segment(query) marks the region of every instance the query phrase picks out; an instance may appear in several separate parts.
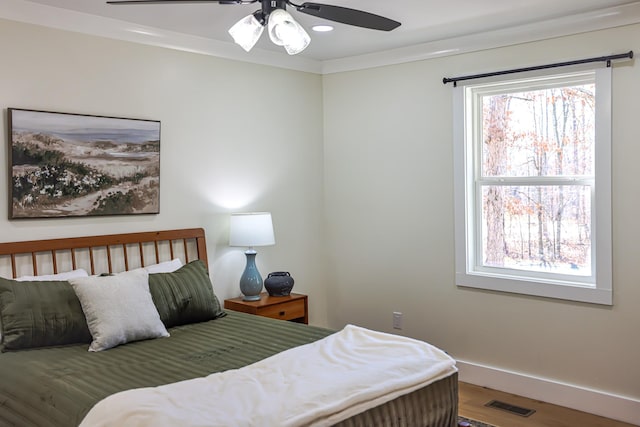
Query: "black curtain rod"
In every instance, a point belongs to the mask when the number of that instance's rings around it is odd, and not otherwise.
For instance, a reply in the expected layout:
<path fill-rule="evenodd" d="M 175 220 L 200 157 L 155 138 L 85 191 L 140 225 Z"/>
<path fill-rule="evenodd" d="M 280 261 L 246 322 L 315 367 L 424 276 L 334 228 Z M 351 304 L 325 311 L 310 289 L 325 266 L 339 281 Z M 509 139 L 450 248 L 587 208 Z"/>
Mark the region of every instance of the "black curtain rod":
<path fill-rule="evenodd" d="M 633 58 L 633 51 L 629 51 L 628 53 L 606 56 L 556 63 L 522 68 L 501 71 L 479 74 L 464 76 L 449 78 L 443 78 L 443 84 L 453 82 L 455 87 L 458 81 L 468 80 L 516 73 L 552 68 L 575 65 L 596 62 L 607 62 L 607 67 L 611 67 L 611 60 L 627 58 L 629 59 Z"/>

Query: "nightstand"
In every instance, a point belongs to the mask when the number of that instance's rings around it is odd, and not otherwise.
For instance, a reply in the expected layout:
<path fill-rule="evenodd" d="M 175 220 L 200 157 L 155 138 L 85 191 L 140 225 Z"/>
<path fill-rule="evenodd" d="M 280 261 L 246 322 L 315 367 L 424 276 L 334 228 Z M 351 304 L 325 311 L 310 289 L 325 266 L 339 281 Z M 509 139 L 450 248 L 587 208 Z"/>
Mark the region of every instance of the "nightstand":
<path fill-rule="evenodd" d="M 267 292 L 262 292 L 260 301 L 244 301 L 241 297 L 224 300 L 224 308 L 227 309 L 270 318 L 293 321 L 300 323 L 308 324 L 308 299 L 307 295 L 292 293 L 287 296 L 270 296 Z"/>

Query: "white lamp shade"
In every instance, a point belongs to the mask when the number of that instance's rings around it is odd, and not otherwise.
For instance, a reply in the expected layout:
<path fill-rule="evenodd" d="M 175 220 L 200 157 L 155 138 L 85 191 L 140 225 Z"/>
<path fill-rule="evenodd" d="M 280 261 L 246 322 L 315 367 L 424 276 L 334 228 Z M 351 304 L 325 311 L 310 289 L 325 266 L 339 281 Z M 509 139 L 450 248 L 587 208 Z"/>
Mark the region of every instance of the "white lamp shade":
<path fill-rule="evenodd" d="M 234 40 L 235 43 L 241 46 L 244 50 L 248 52 L 252 49 L 259 39 L 265 27 L 256 19 L 254 15 L 248 15 L 232 26 L 228 31 Z"/>
<path fill-rule="evenodd" d="M 267 212 L 258 212 L 254 213 L 239 213 L 231 214 L 230 221 L 230 227 L 229 246 L 235 246 L 249 247 L 275 245 L 275 240 L 271 214 Z"/>

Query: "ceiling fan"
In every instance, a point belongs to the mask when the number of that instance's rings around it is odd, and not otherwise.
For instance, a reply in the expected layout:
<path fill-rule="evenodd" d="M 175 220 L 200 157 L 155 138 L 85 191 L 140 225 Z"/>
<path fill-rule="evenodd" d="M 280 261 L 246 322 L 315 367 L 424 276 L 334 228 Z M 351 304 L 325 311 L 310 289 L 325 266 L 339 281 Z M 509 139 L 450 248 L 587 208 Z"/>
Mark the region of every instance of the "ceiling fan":
<path fill-rule="evenodd" d="M 290 55 L 302 52 L 310 43 L 310 38 L 306 31 L 300 26 L 286 10 L 287 5 L 294 7 L 299 12 L 336 22 L 364 28 L 385 31 L 390 31 L 400 26 L 400 22 L 378 15 L 345 7 L 307 2 L 298 5 L 289 0 L 115 0 L 106 2 L 112 5 L 148 4 L 176 4 L 199 3 L 238 4 L 242 5 L 246 4 L 261 3 L 261 8 L 240 20 L 228 30 L 235 42 L 248 52 L 257 43 L 266 25 L 271 40 L 274 44 L 283 46 Z"/>

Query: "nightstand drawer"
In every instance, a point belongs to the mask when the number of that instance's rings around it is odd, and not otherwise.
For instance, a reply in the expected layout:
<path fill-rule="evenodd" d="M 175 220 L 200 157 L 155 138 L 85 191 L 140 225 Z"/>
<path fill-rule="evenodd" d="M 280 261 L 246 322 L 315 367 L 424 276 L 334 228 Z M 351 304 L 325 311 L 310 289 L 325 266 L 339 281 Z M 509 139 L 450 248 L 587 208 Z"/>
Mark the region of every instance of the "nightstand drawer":
<path fill-rule="evenodd" d="M 295 300 L 284 303 L 258 308 L 257 314 L 261 316 L 266 317 L 284 320 L 291 320 L 305 317 L 305 307 L 304 300 L 301 299 Z"/>
<path fill-rule="evenodd" d="M 288 296 L 277 297 L 268 295 L 268 293 L 264 292 L 260 295 L 260 300 L 252 301 L 246 301 L 241 297 L 224 300 L 224 308 L 260 316 L 283 320 L 288 320 L 308 324 L 308 314 L 307 295 L 295 293 L 292 293 Z"/>

